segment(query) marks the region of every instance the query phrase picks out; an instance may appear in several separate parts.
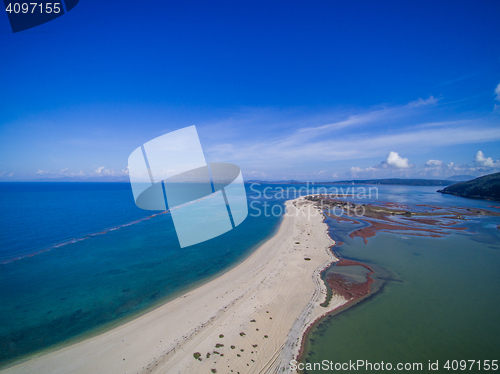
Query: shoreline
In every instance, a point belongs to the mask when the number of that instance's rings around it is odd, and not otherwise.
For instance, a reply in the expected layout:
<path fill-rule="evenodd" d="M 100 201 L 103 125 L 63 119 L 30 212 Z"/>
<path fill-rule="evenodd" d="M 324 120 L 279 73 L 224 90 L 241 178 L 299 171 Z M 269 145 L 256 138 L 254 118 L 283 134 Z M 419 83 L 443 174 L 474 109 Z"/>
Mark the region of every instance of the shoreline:
<path fill-rule="evenodd" d="M 101 326 L 93 328 L 88 331 L 55 344 L 0 363 L 0 373 L 7 372 L 8 369 L 34 359 L 60 350 L 106 333 L 145 315 L 166 304 L 194 290 L 207 284 L 235 268 L 251 256 L 259 248 L 266 242 L 276 235 L 283 220 L 283 215 L 275 227 L 267 237 L 260 240 L 243 254 L 240 259 L 227 267 L 203 279 L 190 284 L 182 289 L 177 291 L 172 294 L 165 297 L 146 308 L 115 320 L 108 322 Z M 148 220 L 155 216 L 161 215 L 169 212 L 169 210 L 142 218 L 138 221 Z M 50 251 L 53 247 L 51 247 L 40 252 Z M 83 239 L 92 236 L 92 234 L 83 237 Z M 109 231 L 112 229 L 102 230 Z M 129 223 L 124 225 L 131 225 Z M 137 221 L 131 222 L 136 223 Z"/>
<path fill-rule="evenodd" d="M 326 232 L 327 236 L 334 242 L 329 248 L 338 263 L 337 266 L 346 266 L 357 265 L 366 267 L 370 272 L 366 274 L 367 281 L 362 285 L 367 284 L 369 290 L 363 295 L 348 299 L 344 298 L 345 302 L 325 312 L 316 318 L 306 326 L 305 326 L 299 341 L 298 350 L 292 358 L 297 362 L 300 362 L 303 358 L 305 351 L 305 342 L 313 328 L 325 318 L 332 315 L 345 311 L 351 307 L 362 301 L 369 296 L 373 295 L 370 285 L 374 282 L 370 276 L 376 272 L 368 265 L 350 260 L 342 259 L 337 253 L 333 251 L 333 247 L 342 245 L 344 242 L 335 242 L 329 233 L 328 226 Z M 333 262 L 331 263 L 320 271 L 320 277 L 327 268 L 333 264 Z M 332 289 L 332 293 L 338 297 L 339 293 L 334 291 L 333 287 L 329 285 Z M 323 222 L 325 221 L 327 216 L 326 212 L 323 212 Z M 340 265 L 341 262 L 349 263 L 348 264 Z M 328 280 L 322 281 L 327 284 Z M 291 371 L 282 370 L 286 373 Z M 297 369 L 296 373 L 301 373 Z"/>
<path fill-rule="evenodd" d="M 380 207 L 369 204 L 368 212 L 363 211 L 363 215 L 355 217 L 350 214 L 339 216 L 324 212 L 325 215 L 338 222 L 348 222 L 354 224 L 360 224 L 362 220 L 370 225 L 359 228 L 354 228 L 349 234 L 350 238 L 360 237 L 368 245 L 368 239 L 373 237 L 380 232 L 385 232 L 391 234 L 397 234 L 403 232 L 407 235 L 434 238 L 439 238 L 458 231 L 467 232 L 467 227 L 457 227 L 466 216 L 498 216 L 498 213 L 480 208 L 473 209 L 464 207 L 452 207 L 428 205 L 415 205 L 431 209 L 415 212 L 409 206 L 386 202 Z M 337 309 L 326 313 L 309 325 L 302 338 L 302 344 L 296 361 L 300 362 L 304 357 L 306 347 L 305 342 L 313 328 L 325 318 L 342 312 L 376 295 L 381 289 L 373 290 L 371 286 L 376 281 L 370 276 L 376 273 L 371 266 L 354 260 L 342 259 L 338 253 L 334 253 L 339 260 L 337 266 L 347 266 L 356 265 L 364 267 L 371 272 L 366 274 L 367 281 L 354 288 L 354 292 L 344 305 L 340 305 Z M 332 199 L 323 199 L 321 195 L 307 195 L 310 200 L 323 207 L 326 203 L 326 207 L 330 208 L 351 203 Z M 351 290 L 344 288 L 341 280 L 330 278 L 325 280 L 332 289 L 336 288 L 336 293 L 340 295 Z M 403 220 L 392 220 L 387 216 L 396 214 L 402 215 Z M 443 217 L 447 218 L 448 222 L 439 221 Z M 337 242 L 339 247 L 343 242 Z M 496 206 L 489 206 L 496 209 Z M 355 294 L 359 290 L 360 294 Z"/>
<path fill-rule="evenodd" d="M 293 360 L 299 362 L 303 356 L 305 347 L 305 341 L 312 328 L 324 318 L 345 308 L 349 308 L 354 300 L 346 299 L 337 294 L 333 293 L 329 300 L 328 299 L 326 288 L 326 283 L 321 277 L 324 271 L 330 267 L 335 262 L 343 261 L 333 250 L 334 246 L 344 244 L 341 242 L 337 243 L 330 235 L 329 231 L 329 227 L 325 222 L 327 217 L 326 213 L 319 208 L 323 217 L 322 222 L 325 227 L 324 232 L 326 236 L 330 239 L 331 245 L 327 248 L 332 259 L 329 263 L 316 269 L 313 279 L 317 282 L 319 288 L 324 289 L 324 301 L 319 306 L 325 308 L 321 311 L 319 307 L 315 309 L 323 314 L 317 313 L 306 322 L 301 322 L 299 331 L 291 331 L 286 341 L 290 345 L 291 351 L 287 352 L 283 351 L 281 355 L 280 366 L 276 368 L 275 372 L 293 373 L 290 369 L 290 362 Z M 315 196 L 316 194 L 302 196 L 304 197 Z M 327 306 L 321 305 L 328 301 Z M 332 305 L 333 300 L 336 299 L 336 302 Z M 299 374 L 299 371 L 294 372 Z M 300 321 L 299 318 L 296 323 Z M 307 311 L 307 309 L 302 312 Z"/>
<path fill-rule="evenodd" d="M 16 365 L 4 369 L 1 373 L 22 373 L 26 372 L 51 373 L 115 373 L 131 372 L 138 373 L 227 372 L 255 373 L 272 371 L 279 367 L 290 373 L 289 361 L 298 355 L 306 331 L 316 320 L 345 304 L 347 300 L 334 295 L 326 308 L 319 305 L 326 299 L 326 286 L 321 279 L 321 272 L 337 260 L 330 248 L 336 243 L 329 236 L 323 213 L 303 197 L 285 202 L 290 214 L 284 216 L 276 233 L 242 261 L 216 278 L 146 313 L 111 330 L 50 353 L 26 360 Z M 311 216 L 311 208 L 317 213 Z"/>

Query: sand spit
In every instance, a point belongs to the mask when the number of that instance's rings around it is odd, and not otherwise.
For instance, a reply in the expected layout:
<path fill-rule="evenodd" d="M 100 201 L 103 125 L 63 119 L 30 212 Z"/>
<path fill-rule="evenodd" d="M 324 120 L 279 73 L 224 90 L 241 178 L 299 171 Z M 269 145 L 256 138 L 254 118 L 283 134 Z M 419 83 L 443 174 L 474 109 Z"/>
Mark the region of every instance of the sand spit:
<path fill-rule="evenodd" d="M 284 218 L 277 233 L 242 263 L 214 280 L 179 297 L 150 312 L 112 330 L 59 350 L 32 359 L 2 371 L 2 373 L 87 373 L 91 374 L 136 373 L 261 373 L 290 372 L 290 360 L 298 355 L 302 339 L 307 328 L 320 317 L 346 303 L 345 299 L 335 294 L 327 307 L 319 306 L 326 299 L 326 288 L 319 276 L 322 270 L 337 260 L 329 249 L 334 243 L 327 233 L 327 226 L 323 221 L 323 214 L 312 202 L 300 198 L 286 203 L 288 212 Z"/>

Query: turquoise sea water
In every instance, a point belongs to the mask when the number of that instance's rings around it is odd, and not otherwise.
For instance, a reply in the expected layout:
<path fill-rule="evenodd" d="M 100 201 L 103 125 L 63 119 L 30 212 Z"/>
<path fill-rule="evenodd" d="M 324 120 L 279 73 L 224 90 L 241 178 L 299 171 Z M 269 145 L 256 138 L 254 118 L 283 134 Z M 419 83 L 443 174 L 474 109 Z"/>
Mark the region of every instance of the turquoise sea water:
<path fill-rule="evenodd" d="M 160 212 L 143 211 L 135 206 L 129 185 L 124 183 L 0 183 L 0 297 L 0 365 L 7 365 L 18 358 L 101 331 L 156 306 L 228 269 L 244 259 L 263 241 L 269 238 L 279 226 L 284 200 L 303 194 L 318 192 L 318 186 L 262 185 L 246 185 L 249 204 L 249 216 L 241 225 L 221 236 L 197 245 L 180 249 L 169 213 L 151 216 Z M 431 242 L 434 250 L 427 250 L 427 241 L 401 239 L 401 248 L 412 247 L 410 256 L 396 257 L 401 264 L 417 273 L 414 281 L 394 264 L 385 262 L 385 252 L 369 251 L 375 246 L 392 248 L 401 256 L 405 251 L 399 251 L 400 244 L 391 242 L 391 236 L 374 238 L 367 246 L 358 245 L 357 240 L 349 241 L 347 235 L 352 226 L 335 226 L 332 235 L 348 243 L 338 248 L 348 257 L 372 261 L 399 274 L 404 283 L 388 282 L 379 296 L 373 298 L 374 307 L 393 288 L 416 284 L 416 290 L 407 294 L 427 298 L 427 285 L 418 281 L 418 274 L 426 274 L 429 283 L 438 284 L 448 279 L 446 249 L 457 241 L 463 256 L 453 257 L 463 265 L 454 266 L 464 286 L 480 284 L 487 289 L 498 287 L 498 276 L 489 271 L 476 275 L 476 266 L 491 269 L 496 266 L 498 237 L 492 239 L 489 229 L 481 228 L 490 221 L 484 220 L 477 223 L 477 235 L 459 236 Z M 388 201 L 488 207 L 489 203 L 468 200 L 437 194 L 434 187 L 383 186 L 369 201 Z M 329 340 L 331 333 L 322 333 L 326 340 L 321 344 L 330 360 L 332 350 L 338 353 L 337 339 Z M 487 302 L 481 299 L 483 311 L 494 305 L 499 306 L 498 299 L 491 295 Z M 471 264 L 471 254 L 465 255 L 471 247 L 479 253 L 480 265 Z M 424 259 L 440 254 L 439 258 L 430 265 Z M 491 261 L 483 265 L 485 253 L 490 253 Z M 359 306 L 370 310 L 371 300 Z M 288 189 L 289 195 L 280 193 L 280 188 Z M 340 316 L 348 316 L 358 309 L 353 309 Z M 344 192 L 353 186 L 342 186 Z M 405 297 L 407 288 L 398 297 Z M 323 326 L 335 325 L 332 321 Z M 494 282 L 485 282 L 486 277 Z"/>
<path fill-rule="evenodd" d="M 130 186 L 124 183 L 0 183 L 0 322 L 0 362 L 6 364 L 14 359 L 111 326 L 155 306 L 236 264 L 250 254 L 252 250 L 276 230 L 281 217 L 268 214 L 255 217 L 261 205 L 257 204 L 247 219 L 235 229 L 217 238 L 186 248 L 180 248 L 170 214 L 163 214 L 148 218 L 158 212 L 144 211 L 135 206 Z M 272 198 L 265 202 L 271 206 L 277 204 L 276 212 L 281 212 L 282 202 Z M 259 194 L 249 189 L 249 200 L 259 202 Z"/>

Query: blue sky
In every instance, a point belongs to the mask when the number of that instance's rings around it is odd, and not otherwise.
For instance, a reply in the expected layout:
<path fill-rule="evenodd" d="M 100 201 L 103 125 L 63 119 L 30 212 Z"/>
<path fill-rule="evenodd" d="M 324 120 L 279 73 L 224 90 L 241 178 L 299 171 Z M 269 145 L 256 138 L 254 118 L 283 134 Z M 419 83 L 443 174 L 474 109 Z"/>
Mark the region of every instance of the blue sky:
<path fill-rule="evenodd" d="M 233 162 L 241 167 L 245 179 L 296 179 L 312 181 L 359 178 L 410 177 L 441 178 L 462 174 L 477 175 L 500 171 L 500 1 L 442 1 L 258 2 L 158 2 L 81 1 L 71 12 L 49 23 L 13 35 L 6 14 L 0 16 L 1 69 L 0 76 L 0 181 L 27 180 L 127 180 L 127 158 L 135 148 L 159 135 L 196 124 L 207 161 Z"/>

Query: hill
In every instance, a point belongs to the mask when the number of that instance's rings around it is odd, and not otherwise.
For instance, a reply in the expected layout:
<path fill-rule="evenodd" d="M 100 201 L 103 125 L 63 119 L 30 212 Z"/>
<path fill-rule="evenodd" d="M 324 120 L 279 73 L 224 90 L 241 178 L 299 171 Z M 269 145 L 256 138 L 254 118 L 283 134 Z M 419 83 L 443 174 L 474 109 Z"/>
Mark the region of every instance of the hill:
<path fill-rule="evenodd" d="M 359 180 L 353 180 L 333 182 L 327 182 L 327 184 L 360 184 L 383 185 L 398 185 L 421 186 L 448 186 L 454 183 L 453 181 L 445 180 L 418 179 L 405 179 L 393 178 L 391 179 L 381 179 Z"/>
<path fill-rule="evenodd" d="M 476 177 L 469 175 L 455 175 L 448 178 L 446 179 L 448 180 L 456 182 L 460 182 L 467 181 L 474 179 Z"/>
<path fill-rule="evenodd" d="M 440 193 L 469 198 L 473 198 L 491 200 L 500 201 L 500 173 L 494 173 L 477 178 L 469 181 L 457 183 L 438 191 Z"/>
<path fill-rule="evenodd" d="M 359 180 L 330 181 L 326 182 L 316 181 L 313 183 L 317 185 L 334 184 L 377 185 L 399 185 L 422 186 L 449 186 L 455 182 L 448 180 L 440 180 L 418 179 L 401 179 L 395 178 L 393 179 L 381 179 Z M 246 183 L 280 184 L 306 184 L 306 182 L 296 181 L 297 180 L 279 181 L 270 181 L 250 180 L 245 182 Z"/>

